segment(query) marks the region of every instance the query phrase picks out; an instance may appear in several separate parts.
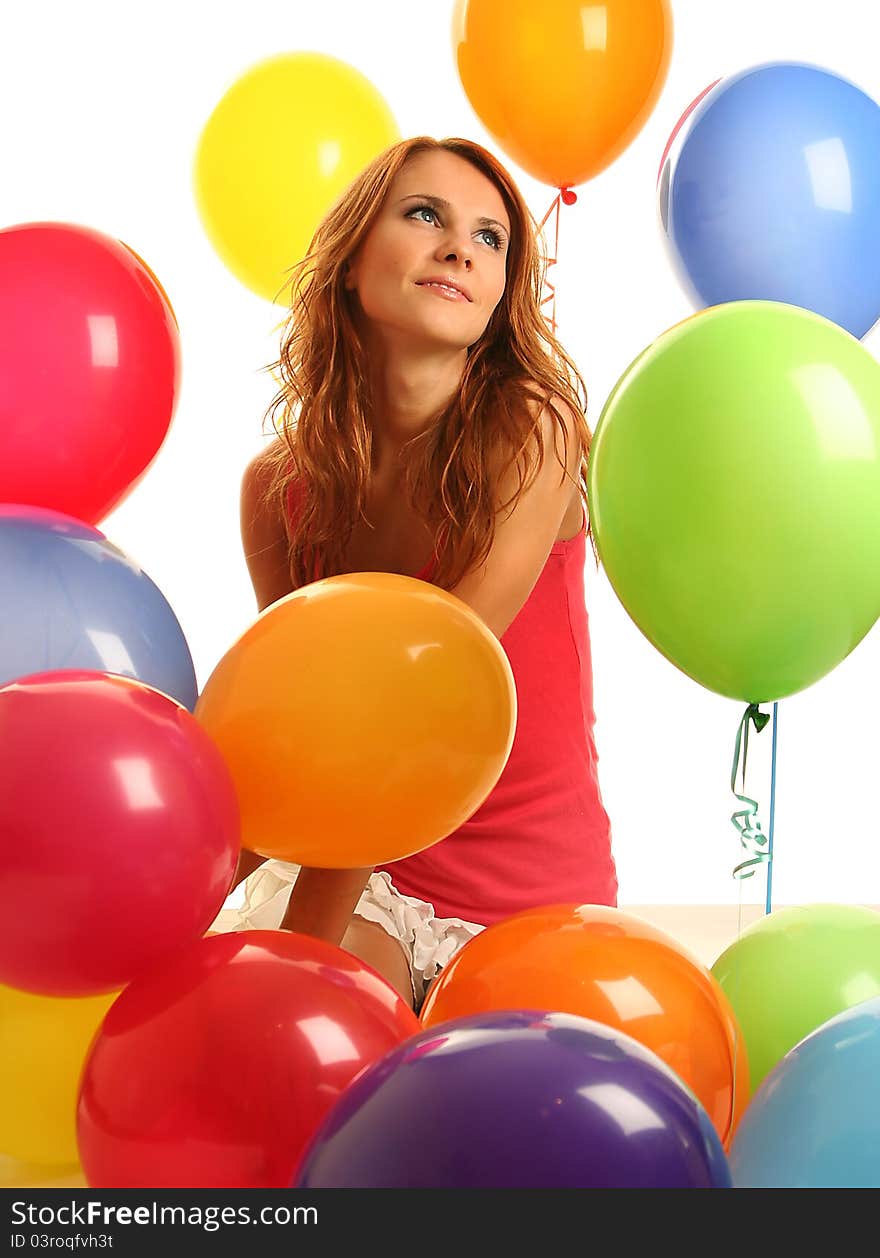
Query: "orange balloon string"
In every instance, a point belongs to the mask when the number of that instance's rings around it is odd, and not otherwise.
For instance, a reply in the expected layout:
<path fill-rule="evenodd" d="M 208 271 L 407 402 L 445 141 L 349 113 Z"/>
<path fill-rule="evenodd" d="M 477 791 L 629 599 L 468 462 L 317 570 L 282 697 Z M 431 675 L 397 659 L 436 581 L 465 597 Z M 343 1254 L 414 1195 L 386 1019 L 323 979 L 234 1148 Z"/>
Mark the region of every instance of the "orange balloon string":
<path fill-rule="evenodd" d="M 552 255 L 547 258 L 547 270 L 558 262 L 560 204 L 573 205 L 577 199 L 576 193 L 571 188 L 561 188 L 539 224 L 539 232 L 543 230 L 551 216 L 555 211 L 554 228 L 554 241 Z M 557 328 L 556 315 L 556 287 L 549 275 L 545 275 L 544 284 L 547 291 L 540 301 L 542 307 L 551 302 L 549 318 L 545 312 L 544 318 L 548 320 L 551 332 L 555 337 Z"/>

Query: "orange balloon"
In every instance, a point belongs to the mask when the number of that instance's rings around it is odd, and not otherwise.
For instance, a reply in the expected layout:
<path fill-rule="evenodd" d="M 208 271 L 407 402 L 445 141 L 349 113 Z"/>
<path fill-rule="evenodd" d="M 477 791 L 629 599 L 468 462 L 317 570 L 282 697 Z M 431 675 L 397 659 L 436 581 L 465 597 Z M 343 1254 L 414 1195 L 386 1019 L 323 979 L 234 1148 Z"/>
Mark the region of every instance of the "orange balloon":
<path fill-rule="evenodd" d="M 419 1019 L 427 1027 L 459 1017 L 494 1010 L 519 1009 L 576 1014 L 622 1031 L 654 1052 L 673 1069 L 701 1102 L 726 1148 L 749 1099 L 749 1078 L 744 1042 L 729 1001 L 710 971 L 670 936 L 635 916 L 605 906 L 565 904 L 532 909 L 496 923 L 469 941 L 443 970 L 430 989 Z"/>
<path fill-rule="evenodd" d="M 600 3 L 567 0 L 458 0 L 453 19 L 453 48 L 461 83 L 477 115 L 502 148 L 521 168 L 544 182 L 560 188 L 586 181 L 610 165 L 634 139 L 650 115 L 666 79 L 672 48 L 672 17 L 669 0 L 604 0 Z"/>
<path fill-rule="evenodd" d="M 215 741 L 231 772 L 239 798 L 243 846 L 261 855 L 318 867 L 361 867 L 392 861 L 425 849 L 462 825 L 493 790 L 508 758 L 516 729 L 516 692 L 509 660 L 495 635 L 462 600 L 432 585 L 403 575 L 371 572 L 339 575 L 307 585 L 269 606 L 218 663 L 196 706 L 195 716 Z"/>

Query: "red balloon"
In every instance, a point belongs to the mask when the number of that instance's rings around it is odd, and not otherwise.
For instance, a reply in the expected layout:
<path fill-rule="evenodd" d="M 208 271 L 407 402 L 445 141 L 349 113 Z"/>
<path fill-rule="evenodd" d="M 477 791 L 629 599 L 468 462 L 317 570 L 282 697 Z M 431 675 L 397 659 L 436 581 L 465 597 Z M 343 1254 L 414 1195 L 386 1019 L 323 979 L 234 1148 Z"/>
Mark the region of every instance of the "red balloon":
<path fill-rule="evenodd" d="M 658 169 L 656 182 L 659 186 L 665 164 L 676 138 L 687 120 L 701 102 L 722 79 L 717 78 L 700 92 L 690 103 L 677 120 L 670 134 L 661 157 Z"/>
<path fill-rule="evenodd" d="M 164 290 L 146 263 L 128 246 L 93 229 L 65 223 L 37 222 L 0 229 L 0 478 L 0 501 L 44 506 L 95 524 L 108 515 L 134 487 L 162 445 L 174 412 L 181 374 L 178 324 Z"/>
<path fill-rule="evenodd" d="M 86 671 L 58 671 L 24 678 L 0 687 L 0 893 L 0 983 L 56 997 L 111 992 L 205 934 L 229 892 L 240 849 L 240 823 L 237 799 L 228 769 L 212 740 L 186 709 L 161 692 L 130 678 Z"/>
<path fill-rule="evenodd" d="M 417 1017 L 388 983 L 354 956 L 323 941 L 290 932 L 257 930 L 206 937 L 177 957 L 174 962 L 139 979 L 124 990 L 108 1012 L 83 1067 L 77 1117 L 80 1158 L 89 1187 L 107 1187 L 288 1188 L 306 1146 L 328 1112 L 355 1076 L 420 1030 Z"/>

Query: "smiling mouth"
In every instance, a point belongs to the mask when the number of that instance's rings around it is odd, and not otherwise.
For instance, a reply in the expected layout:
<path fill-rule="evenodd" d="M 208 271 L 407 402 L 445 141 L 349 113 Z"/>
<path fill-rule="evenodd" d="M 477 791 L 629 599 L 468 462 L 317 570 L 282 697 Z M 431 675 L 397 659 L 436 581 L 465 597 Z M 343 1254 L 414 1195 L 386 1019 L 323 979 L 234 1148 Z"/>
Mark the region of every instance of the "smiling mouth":
<path fill-rule="evenodd" d="M 459 290 L 449 285 L 436 282 L 419 282 L 417 286 L 432 290 L 447 299 L 467 302 L 469 299 Z"/>

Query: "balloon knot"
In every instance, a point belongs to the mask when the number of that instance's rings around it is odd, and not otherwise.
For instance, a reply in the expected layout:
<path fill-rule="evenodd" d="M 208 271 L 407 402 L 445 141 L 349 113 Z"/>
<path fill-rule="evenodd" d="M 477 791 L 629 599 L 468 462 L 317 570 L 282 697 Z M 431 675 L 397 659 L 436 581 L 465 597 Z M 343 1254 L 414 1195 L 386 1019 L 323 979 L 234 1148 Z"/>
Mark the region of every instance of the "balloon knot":
<path fill-rule="evenodd" d="M 770 718 L 770 714 L 760 712 L 758 704 L 750 704 L 747 711 L 746 719 L 751 719 L 757 732 L 761 732 L 768 722 Z"/>
<path fill-rule="evenodd" d="M 577 194 L 570 188 L 566 187 L 561 189 L 561 198 L 564 204 L 569 205 L 574 205 L 577 200 Z"/>

